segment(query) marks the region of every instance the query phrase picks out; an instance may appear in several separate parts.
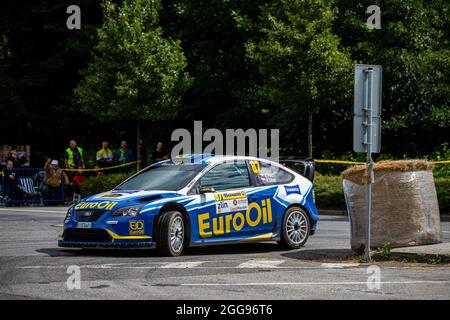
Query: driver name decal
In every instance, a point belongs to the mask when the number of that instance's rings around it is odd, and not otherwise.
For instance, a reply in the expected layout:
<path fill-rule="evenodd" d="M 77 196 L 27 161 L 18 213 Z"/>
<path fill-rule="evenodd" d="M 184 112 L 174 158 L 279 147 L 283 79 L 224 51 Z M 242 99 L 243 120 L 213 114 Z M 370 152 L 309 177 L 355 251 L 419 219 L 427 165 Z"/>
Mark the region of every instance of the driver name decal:
<path fill-rule="evenodd" d="M 246 194 L 244 190 L 239 191 L 219 193 L 215 193 L 216 207 L 216 213 L 219 214 L 247 210 L 248 206 L 248 202 Z"/>

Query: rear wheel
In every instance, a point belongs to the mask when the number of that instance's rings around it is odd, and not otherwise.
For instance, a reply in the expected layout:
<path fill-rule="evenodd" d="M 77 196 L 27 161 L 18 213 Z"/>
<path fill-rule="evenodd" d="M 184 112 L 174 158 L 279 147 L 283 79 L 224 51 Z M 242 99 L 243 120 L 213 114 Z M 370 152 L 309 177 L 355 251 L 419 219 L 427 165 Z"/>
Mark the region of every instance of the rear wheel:
<path fill-rule="evenodd" d="M 185 223 L 183 217 L 181 213 L 177 211 L 169 211 L 164 214 L 161 218 L 159 223 L 159 227 L 158 238 L 156 242 L 156 247 L 159 254 L 166 256 L 179 256 L 182 252 L 184 247 L 185 237 Z"/>
<path fill-rule="evenodd" d="M 305 244 L 309 236 L 310 232 L 310 222 L 307 214 L 302 208 L 296 207 L 292 207 L 287 210 L 284 216 L 281 234 L 281 239 L 279 242 L 279 244 L 286 248 L 293 249 L 299 248 Z"/>

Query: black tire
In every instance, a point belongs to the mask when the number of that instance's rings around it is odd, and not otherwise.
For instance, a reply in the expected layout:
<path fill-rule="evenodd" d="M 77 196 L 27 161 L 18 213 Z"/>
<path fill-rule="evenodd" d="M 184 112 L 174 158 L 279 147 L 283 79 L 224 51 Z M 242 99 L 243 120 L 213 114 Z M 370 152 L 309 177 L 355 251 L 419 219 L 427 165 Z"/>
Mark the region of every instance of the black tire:
<path fill-rule="evenodd" d="M 168 211 L 160 218 L 158 226 L 158 231 L 156 242 L 156 247 L 157 251 L 160 255 L 167 256 L 179 256 L 183 250 L 186 237 L 186 224 L 181 213 L 177 211 Z M 181 223 L 182 232 L 181 236 L 179 233 L 174 234 L 174 228 L 178 230 L 177 226 Z M 172 238 L 175 236 L 176 239 Z"/>
<path fill-rule="evenodd" d="M 285 213 L 283 218 L 283 222 L 281 232 L 281 238 L 278 242 L 283 248 L 290 249 L 297 249 L 303 246 L 306 242 L 309 236 L 310 232 L 310 221 L 308 215 L 305 210 L 299 207 L 290 207 Z M 294 224 L 294 220 L 299 222 Z"/>

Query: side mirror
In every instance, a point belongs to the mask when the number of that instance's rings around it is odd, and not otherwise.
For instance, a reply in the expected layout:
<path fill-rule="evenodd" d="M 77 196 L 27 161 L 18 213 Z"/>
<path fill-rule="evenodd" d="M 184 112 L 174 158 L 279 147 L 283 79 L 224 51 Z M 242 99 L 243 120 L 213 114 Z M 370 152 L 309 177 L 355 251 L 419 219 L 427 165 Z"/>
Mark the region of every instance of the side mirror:
<path fill-rule="evenodd" d="M 207 186 L 199 186 L 198 189 L 198 193 L 201 194 L 211 193 L 215 192 L 214 188 Z"/>

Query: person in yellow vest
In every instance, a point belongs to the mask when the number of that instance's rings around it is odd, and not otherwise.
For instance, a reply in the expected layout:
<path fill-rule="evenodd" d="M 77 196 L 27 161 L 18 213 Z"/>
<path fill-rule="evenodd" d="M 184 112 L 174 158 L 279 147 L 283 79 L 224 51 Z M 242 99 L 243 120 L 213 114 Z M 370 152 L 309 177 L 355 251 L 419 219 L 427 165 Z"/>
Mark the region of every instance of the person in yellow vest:
<path fill-rule="evenodd" d="M 113 160 L 113 153 L 109 147 L 108 141 L 103 141 L 102 143 L 102 147 L 98 152 L 97 150 L 96 157 L 97 163 L 100 168 L 104 168 L 110 166 L 112 166 Z"/>
<path fill-rule="evenodd" d="M 83 149 L 77 145 L 76 141 L 72 139 L 69 143 L 69 147 L 65 150 L 64 159 L 65 164 L 65 168 L 70 169 L 86 168 L 85 167 L 85 165 L 83 155 Z"/>

